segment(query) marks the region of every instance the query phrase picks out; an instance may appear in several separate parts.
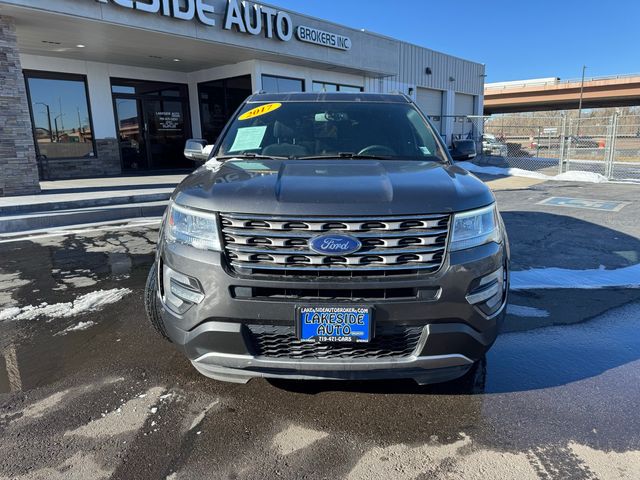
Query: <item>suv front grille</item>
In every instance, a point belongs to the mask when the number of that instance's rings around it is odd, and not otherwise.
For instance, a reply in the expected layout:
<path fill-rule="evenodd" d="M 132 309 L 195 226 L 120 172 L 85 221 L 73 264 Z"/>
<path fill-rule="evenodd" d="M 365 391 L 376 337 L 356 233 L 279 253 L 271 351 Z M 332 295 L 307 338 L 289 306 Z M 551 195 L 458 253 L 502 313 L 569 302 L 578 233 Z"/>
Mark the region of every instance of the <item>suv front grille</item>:
<path fill-rule="evenodd" d="M 439 269 L 444 257 L 449 227 L 449 215 L 420 215 L 395 217 L 331 218 L 315 218 L 279 217 L 233 214 L 221 214 L 222 234 L 226 253 L 232 267 L 244 273 L 274 273 L 278 271 L 297 272 L 301 275 L 307 275 L 311 272 L 325 272 L 330 275 L 336 272 L 367 272 L 375 274 L 375 270 L 388 272 L 399 270 L 403 273 L 414 273 L 418 271 L 434 272 Z M 325 255 L 316 253 L 309 248 L 309 240 L 318 235 L 331 233 L 352 235 L 362 243 L 362 249 L 350 255 Z"/>
<path fill-rule="evenodd" d="M 367 343 L 312 343 L 300 341 L 296 335 L 294 327 L 267 325 L 247 325 L 250 331 L 255 355 L 260 357 L 299 359 L 342 359 L 365 358 L 374 359 L 396 357 L 408 357 L 413 354 L 418 344 L 423 328 L 419 326 L 411 327 L 401 326 L 379 327 L 371 341 Z"/>

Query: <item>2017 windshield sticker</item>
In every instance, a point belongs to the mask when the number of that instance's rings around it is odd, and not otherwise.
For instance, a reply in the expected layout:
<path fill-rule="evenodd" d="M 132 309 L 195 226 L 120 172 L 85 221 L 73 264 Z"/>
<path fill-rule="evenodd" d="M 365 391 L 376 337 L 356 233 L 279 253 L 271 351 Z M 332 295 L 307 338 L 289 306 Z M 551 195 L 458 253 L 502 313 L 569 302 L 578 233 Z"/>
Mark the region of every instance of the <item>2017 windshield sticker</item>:
<path fill-rule="evenodd" d="M 280 103 L 269 103 L 255 108 L 248 111 L 239 116 L 237 120 L 246 120 L 254 118 L 271 112 L 281 107 L 283 105 Z"/>

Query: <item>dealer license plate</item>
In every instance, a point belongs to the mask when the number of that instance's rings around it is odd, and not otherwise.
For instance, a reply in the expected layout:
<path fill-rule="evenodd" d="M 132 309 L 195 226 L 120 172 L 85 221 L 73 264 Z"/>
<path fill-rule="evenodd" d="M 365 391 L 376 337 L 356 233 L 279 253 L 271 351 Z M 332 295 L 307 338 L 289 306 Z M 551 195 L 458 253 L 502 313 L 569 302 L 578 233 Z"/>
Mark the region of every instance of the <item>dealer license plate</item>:
<path fill-rule="evenodd" d="M 296 309 L 297 325 L 299 338 L 303 341 L 312 342 L 367 342 L 371 340 L 372 324 L 372 309 L 368 307 L 332 306 L 301 306 Z"/>

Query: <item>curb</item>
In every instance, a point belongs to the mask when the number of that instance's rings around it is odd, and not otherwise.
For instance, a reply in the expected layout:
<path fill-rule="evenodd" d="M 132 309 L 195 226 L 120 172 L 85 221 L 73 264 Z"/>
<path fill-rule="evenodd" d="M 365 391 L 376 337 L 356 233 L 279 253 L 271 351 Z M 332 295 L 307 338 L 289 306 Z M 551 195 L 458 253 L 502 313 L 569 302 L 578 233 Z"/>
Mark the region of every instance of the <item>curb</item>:
<path fill-rule="evenodd" d="M 146 217 L 159 217 L 163 215 L 167 205 L 167 200 L 161 201 L 142 202 L 114 205 L 112 201 L 107 206 L 40 212 L 33 212 L 29 214 L 0 217 L 0 234 L 16 233 L 50 228 L 70 226 L 74 225 Z"/>
<path fill-rule="evenodd" d="M 163 193 L 133 194 L 129 195 L 82 199 L 45 202 L 18 205 L 0 206 L 0 224 L 4 221 L 4 217 L 14 216 L 38 212 L 44 212 L 48 213 L 58 211 L 65 211 L 72 210 L 125 205 L 143 203 L 166 201 L 171 197 L 171 191 Z"/>

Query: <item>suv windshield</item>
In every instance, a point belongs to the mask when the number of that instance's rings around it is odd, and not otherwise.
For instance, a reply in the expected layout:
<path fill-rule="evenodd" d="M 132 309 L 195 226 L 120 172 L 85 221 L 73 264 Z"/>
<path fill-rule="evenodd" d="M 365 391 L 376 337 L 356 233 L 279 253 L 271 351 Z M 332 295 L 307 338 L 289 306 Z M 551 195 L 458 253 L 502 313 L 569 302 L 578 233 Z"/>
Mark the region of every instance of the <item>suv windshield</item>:
<path fill-rule="evenodd" d="M 233 121 L 223 138 L 218 144 L 217 157 L 234 156 L 264 156 L 296 159 L 325 158 L 370 158 L 447 161 L 447 157 L 429 125 L 412 105 L 407 103 L 341 102 L 317 102 L 247 103 Z"/>

